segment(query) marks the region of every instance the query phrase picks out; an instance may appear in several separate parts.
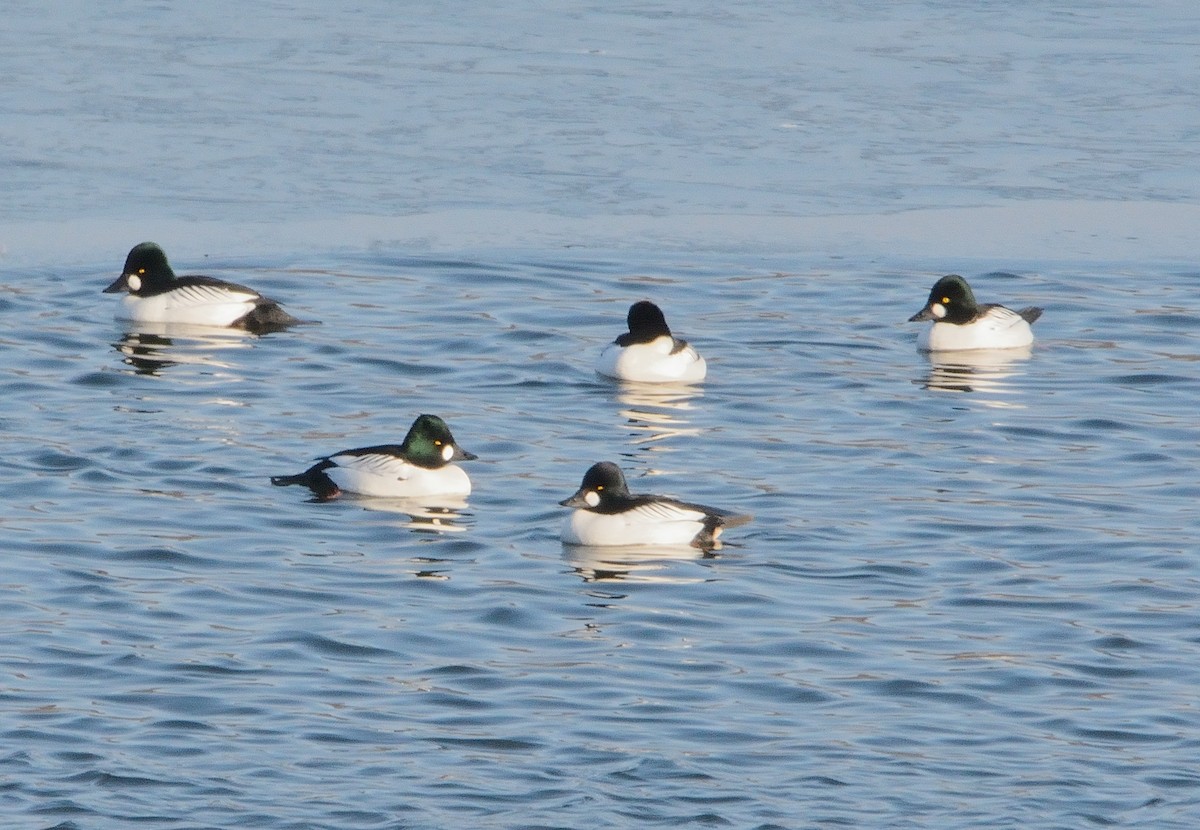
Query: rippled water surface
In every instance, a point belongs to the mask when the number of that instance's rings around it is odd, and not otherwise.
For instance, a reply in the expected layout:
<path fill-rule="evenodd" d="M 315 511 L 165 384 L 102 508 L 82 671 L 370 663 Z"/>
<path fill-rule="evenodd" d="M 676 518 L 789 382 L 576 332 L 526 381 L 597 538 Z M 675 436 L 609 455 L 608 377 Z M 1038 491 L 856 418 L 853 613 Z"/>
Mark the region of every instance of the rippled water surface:
<path fill-rule="evenodd" d="M 219 2 L 180 8 L 128 4 L 52 17 L 18 2 L 3 35 L 5 204 L 0 207 L 0 535 L 0 825 L 23 828 L 874 827 L 1195 827 L 1200 816 L 1200 484 L 1198 279 L 1172 237 L 1195 202 L 1195 36 L 1185 4 L 1088 4 L 1052 15 L 1033 5 L 815 4 L 799 16 L 776 4 L 564 10 L 532 3 L 449 11 L 387 4 L 278 4 L 249 11 Z M 446 511 L 365 498 L 320 503 L 268 481 L 338 449 L 399 440 L 419 412 L 441 414 L 468 451 L 475 493 Z M 153 235 L 178 267 L 251 284 L 317 324 L 262 337 L 202 329 L 126 328 L 104 294 L 131 245 Z M 594 460 L 620 462 L 634 487 L 755 514 L 715 552 L 565 549 L 560 506 Z M 917 312 L 937 275 L 961 269 L 982 299 L 1045 307 L 1032 350 L 931 360 L 915 350 Z M 602 380 L 591 364 L 640 298 L 652 298 L 709 360 L 709 380 L 699 388 L 647 391 Z M 834 222 L 845 209 L 875 216 L 822 247 L 778 245 L 791 231 L 771 216 Z M 1083 234 L 1084 205 L 1102 197 L 1142 225 L 1118 235 Z M 887 209 L 951 210 L 893 252 Z M 1032 222 L 1071 246 L 1042 250 L 1029 224 L 981 228 L 974 206 Z M 1021 256 L 950 257 L 965 233 Z"/>
<path fill-rule="evenodd" d="M 233 826 L 528 826 L 916 824 L 1140 822 L 1185 827 L 1197 811 L 1197 464 L 1195 318 L 1183 311 L 1196 274 L 1158 273 L 1128 281 L 1090 270 L 974 275 L 980 291 L 1047 305 L 1036 348 L 1007 360 L 936 364 L 914 351 L 915 329 L 900 322 L 923 303 L 927 274 L 854 268 L 783 270 L 780 263 L 555 261 L 488 262 L 369 257 L 288 265 L 241 263 L 236 272 L 324 324 L 270 336 L 126 333 L 96 308 L 108 271 L 46 273 L 5 297 L 4 443 L 5 810 L 27 824 Z M 309 502 L 300 490 L 271 488 L 267 475 L 297 471 L 319 452 L 397 439 L 418 411 L 439 412 L 479 460 L 469 466 L 477 491 L 461 511 L 423 521 L 384 501 Z M 756 514 L 712 556 L 566 550 L 557 540 L 562 508 L 589 462 L 619 460 L 639 488 L 678 494 Z M 656 296 L 710 359 L 711 380 L 696 392 L 653 395 L 607 383 L 591 372 L 591 358 L 619 328 L 628 298 Z M 867 308 L 843 304 L 849 287 L 879 298 Z"/>

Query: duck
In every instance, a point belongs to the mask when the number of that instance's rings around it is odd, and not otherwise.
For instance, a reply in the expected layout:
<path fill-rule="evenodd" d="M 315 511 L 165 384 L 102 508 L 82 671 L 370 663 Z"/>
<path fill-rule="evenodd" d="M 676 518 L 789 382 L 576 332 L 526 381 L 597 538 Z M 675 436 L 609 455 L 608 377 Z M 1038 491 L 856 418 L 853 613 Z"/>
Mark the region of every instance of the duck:
<path fill-rule="evenodd" d="M 196 275 L 176 276 L 162 248 L 153 242 L 142 242 L 129 251 L 121 275 L 101 293 L 125 293 L 116 314 L 117 318 L 138 323 L 177 324 L 237 328 L 260 334 L 284 329 L 302 322 L 284 311 L 278 303 L 245 286 L 208 276 Z"/>
<path fill-rule="evenodd" d="M 627 315 L 628 332 L 620 335 L 602 350 L 595 368 L 599 374 L 620 380 L 649 383 L 695 383 L 704 379 L 707 373 L 706 360 L 687 342 L 673 336 L 661 309 L 652 302 L 643 300 L 632 304 Z"/>
<path fill-rule="evenodd" d="M 588 469 L 577 492 L 558 504 L 573 509 L 564 522 L 561 537 L 564 544 L 591 546 L 665 545 L 690 546 L 703 549 L 718 547 L 718 537 L 724 529 L 739 526 L 752 520 L 751 516 L 655 495 L 631 494 L 622 471 L 616 463 L 599 461 Z"/>
<path fill-rule="evenodd" d="M 328 501 L 347 493 L 377 497 L 418 499 L 433 496 L 465 497 L 471 493 L 471 482 L 465 471 L 452 462 L 475 460 L 478 456 L 464 450 L 458 445 L 445 421 L 436 415 L 422 414 L 416 418 L 401 444 L 386 444 L 344 450 L 320 458 L 316 464 L 299 474 L 271 477 L 271 483 L 277 486 L 303 485 L 310 489 L 318 501 Z"/>
<path fill-rule="evenodd" d="M 940 278 L 934 285 L 924 308 L 909 318 L 909 322 L 932 320 L 933 324 L 918 337 L 918 348 L 923 351 L 959 351 L 983 349 L 1006 349 L 1026 347 L 1033 343 L 1034 338 L 1031 326 L 1043 313 L 1043 309 L 1031 306 L 1015 311 L 998 304 L 978 304 L 966 279 L 959 275 L 952 274 Z"/>

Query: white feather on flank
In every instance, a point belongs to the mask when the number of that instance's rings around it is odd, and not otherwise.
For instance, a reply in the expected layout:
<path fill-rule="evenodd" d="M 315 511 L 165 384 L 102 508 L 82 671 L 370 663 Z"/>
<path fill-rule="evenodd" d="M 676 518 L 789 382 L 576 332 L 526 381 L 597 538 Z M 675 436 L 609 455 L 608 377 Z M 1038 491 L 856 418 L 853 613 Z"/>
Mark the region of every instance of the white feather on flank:
<path fill-rule="evenodd" d="M 921 333 L 918 339 L 918 348 L 929 351 L 959 351 L 979 349 L 996 349 L 1017 348 L 1030 345 L 1034 340 L 1031 326 L 1018 313 L 1003 306 L 993 306 L 972 322 L 963 324 L 936 322 Z"/>
<path fill-rule="evenodd" d="M 690 344 L 675 352 L 675 338 L 663 335 L 650 342 L 622 346 L 614 342 L 608 345 L 602 352 L 597 362 L 596 369 L 600 374 L 619 379 L 638 382 L 696 382 L 706 377 L 706 362 Z"/>
<path fill-rule="evenodd" d="M 414 470 L 421 469 L 397 456 L 380 453 L 370 453 L 368 454 L 339 454 L 330 456 L 330 460 L 334 462 L 339 468 L 362 473 L 401 479 L 407 479 L 412 476 Z"/>
<path fill-rule="evenodd" d="M 194 285 L 185 285 L 163 293 L 173 295 L 177 299 L 180 305 L 199 305 L 234 301 L 241 302 L 257 300 L 259 296 L 256 292 L 231 286 L 219 286 L 200 284 Z"/>
<path fill-rule="evenodd" d="M 668 501 L 651 501 L 624 512 L 633 521 L 648 521 L 653 522 L 670 521 L 703 522 L 708 514 L 702 510 Z"/>
<path fill-rule="evenodd" d="M 257 294 L 220 286 L 190 285 L 178 287 L 149 297 L 139 297 L 129 294 L 122 298 L 118 313 L 119 317 L 137 322 L 160 323 L 176 323 L 221 326 L 227 326 L 243 317 L 253 309 L 259 298 Z"/>
<path fill-rule="evenodd" d="M 613 515 L 588 510 L 576 509 L 565 520 L 562 536 L 564 543 L 597 546 L 612 546 L 658 544 L 690 544 L 703 529 L 706 515 L 703 511 L 667 502 L 650 502 Z"/>
<path fill-rule="evenodd" d="M 456 465 L 447 465 L 437 469 L 428 469 L 411 464 L 398 457 L 379 453 L 363 455 L 340 454 L 329 457 L 336 465 L 323 471 L 343 491 L 375 496 L 401 498 L 435 495 L 470 495 L 471 483 L 465 471 Z"/>

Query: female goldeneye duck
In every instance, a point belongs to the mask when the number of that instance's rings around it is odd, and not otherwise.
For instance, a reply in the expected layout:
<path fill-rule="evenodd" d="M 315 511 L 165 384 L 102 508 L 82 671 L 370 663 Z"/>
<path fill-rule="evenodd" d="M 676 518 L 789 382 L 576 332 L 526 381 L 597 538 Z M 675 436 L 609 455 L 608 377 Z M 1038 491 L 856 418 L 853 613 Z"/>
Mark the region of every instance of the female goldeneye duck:
<path fill-rule="evenodd" d="M 312 490 L 317 499 L 323 501 L 335 498 L 344 492 L 369 496 L 399 498 L 422 498 L 430 496 L 468 496 L 471 491 L 471 483 L 465 471 L 451 462 L 476 459 L 477 455 L 461 450 L 445 422 L 435 415 L 421 414 L 413 423 L 402 444 L 382 445 L 346 450 L 324 457 L 306 471 L 297 475 L 272 477 L 271 481 L 275 486 L 303 485 Z"/>
<path fill-rule="evenodd" d="M 715 548 L 722 529 L 748 523 L 752 517 L 661 496 L 630 494 L 621 469 L 611 461 L 594 464 L 586 473 L 579 490 L 560 505 L 575 508 L 565 521 L 562 531 L 562 541 L 567 544 L 594 546 L 652 545 L 689 545 L 704 549 Z"/>
<path fill-rule="evenodd" d="M 122 273 L 103 293 L 127 292 L 117 313 L 117 318 L 142 323 L 183 324 L 242 328 L 257 334 L 280 330 L 302 322 L 286 312 L 274 301 L 245 286 L 207 276 L 191 275 L 179 277 L 175 275 L 162 249 L 156 243 L 144 242 L 130 249 Z"/>
<path fill-rule="evenodd" d="M 629 331 L 621 335 L 603 350 L 595 368 L 600 374 L 622 380 L 640 382 L 698 382 L 706 377 L 706 361 L 686 342 L 673 336 L 659 307 L 648 301 L 640 301 L 630 307 L 627 317 Z"/>
<path fill-rule="evenodd" d="M 1014 311 L 998 304 L 978 304 L 970 287 L 964 278 L 958 275 L 950 275 L 940 278 L 932 289 L 925 307 L 908 321 L 934 320 L 932 327 L 920 334 L 918 348 L 925 351 L 939 351 L 1018 348 L 1030 345 L 1034 339 L 1030 324 L 1037 320 L 1044 310 L 1033 306 Z"/>

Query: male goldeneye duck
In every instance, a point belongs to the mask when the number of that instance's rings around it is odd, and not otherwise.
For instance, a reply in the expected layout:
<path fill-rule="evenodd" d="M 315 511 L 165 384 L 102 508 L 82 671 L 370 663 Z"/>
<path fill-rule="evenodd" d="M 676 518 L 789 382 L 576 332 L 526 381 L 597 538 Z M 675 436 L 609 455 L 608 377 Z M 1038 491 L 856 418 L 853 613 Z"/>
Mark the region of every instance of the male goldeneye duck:
<path fill-rule="evenodd" d="M 964 278 L 958 275 L 950 275 L 940 278 L 932 289 L 925 307 L 908 321 L 934 320 L 932 327 L 920 334 L 917 348 L 927 351 L 939 351 L 1018 348 L 1030 345 L 1034 339 L 1030 324 L 1037 320 L 1044 310 L 1033 306 L 1014 311 L 998 304 L 978 304 L 970 287 Z"/>
<path fill-rule="evenodd" d="M 103 293 L 127 292 L 117 313 L 117 318 L 142 323 L 183 324 L 242 328 L 255 333 L 277 331 L 301 322 L 286 312 L 274 301 L 245 286 L 207 276 L 191 275 L 179 277 L 175 275 L 162 249 L 156 243 L 144 242 L 130 249 L 122 273 Z"/>
<path fill-rule="evenodd" d="M 567 544 L 594 546 L 652 545 L 690 545 L 704 549 L 717 546 L 717 538 L 723 529 L 747 523 L 753 517 L 660 496 L 631 494 L 621 469 L 611 461 L 594 464 L 586 473 L 579 490 L 560 505 L 575 508 L 565 521 L 562 531 L 562 541 Z"/>
<path fill-rule="evenodd" d="M 602 351 L 596 366 L 598 372 L 609 377 L 636 382 L 698 382 L 706 377 L 706 362 L 689 343 L 673 336 L 659 307 L 650 301 L 640 301 L 630 307 L 627 317 L 629 331 L 618 337 Z"/>
<path fill-rule="evenodd" d="M 271 481 L 275 486 L 305 485 L 322 501 L 335 498 L 344 492 L 369 496 L 399 498 L 422 498 L 430 496 L 465 496 L 471 493 L 471 484 L 466 472 L 451 462 L 476 459 L 477 455 L 461 450 L 445 422 L 435 415 L 421 414 L 413 423 L 402 444 L 382 445 L 345 450 L 322 458 L 305 472 L 296 475 L 271 477 Z"/>

